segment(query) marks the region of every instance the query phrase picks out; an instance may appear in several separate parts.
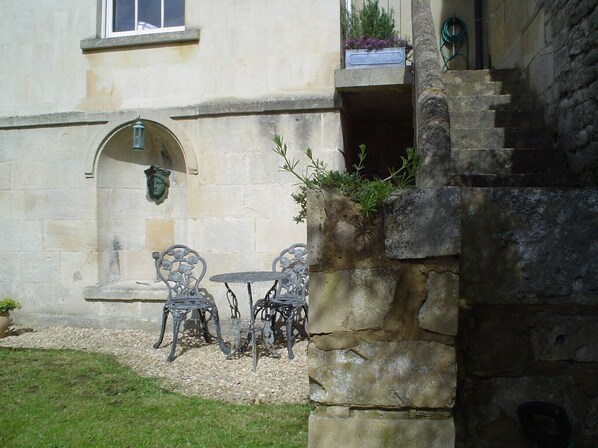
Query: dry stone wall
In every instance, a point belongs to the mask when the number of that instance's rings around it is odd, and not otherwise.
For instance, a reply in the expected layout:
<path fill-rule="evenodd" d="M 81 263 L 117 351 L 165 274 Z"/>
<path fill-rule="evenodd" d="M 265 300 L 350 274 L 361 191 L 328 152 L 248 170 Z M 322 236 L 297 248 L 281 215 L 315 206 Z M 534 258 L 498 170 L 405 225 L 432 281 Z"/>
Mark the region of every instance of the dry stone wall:
<path fill-rule="evenodd" d="M 478 188 L 445 187 L 432 189 L 412 189 L 399 192 L 385 204 L 382 219 L 364 228 L 352 201 L 332 191 L 313 191 L 308 200 L 308 234 L 310 273 L 310 307 L 308 363 L 311 399 L 314 405 L 309 422 L 309 447 L 318 447 L 500 447 L 525 448 L 531 443 L 522 431 L 516 408 L 525 401 L 547 401 L 565 408 L 573 429 L 572 438 L 579 448 L 593 448 L 598 437 L 598 279 L 596 232 L 598 228 L 598 189 Z"/>
<path fill-rule="evenodd" d="M 458 233 L 458 189 L 447 189 L 406 191 L 397 196 L 383 219 L 364 227 L 352 202 L 332 191 L 313 191 L 308 201 L 308 237 L 310 268 L 310 336 L 309 357 L 310 397 L 315 406 L 309 421 L 309 447 L 393 447 L 400 446 L 434 448 L 454 447 L 455 431 L 452 415 L 456 395 L 457 363 L 454 342 L 458 316 L 458 261 L 455 251 L 460 244 L 449 243 Z M 447 216 L 452 217 L 452 228 L 440 233 L 423 251 L 418 243 L 422 228 L 447 227 Z M 401 234 L 408 244 L 401 248 L 385 243 L 384 235 Z M 419 214 L 402 214 L 397 211 L 414 201 L 426 210 Z M 443 209 L 445 214 L 434 214 L 437 209 Z"/>

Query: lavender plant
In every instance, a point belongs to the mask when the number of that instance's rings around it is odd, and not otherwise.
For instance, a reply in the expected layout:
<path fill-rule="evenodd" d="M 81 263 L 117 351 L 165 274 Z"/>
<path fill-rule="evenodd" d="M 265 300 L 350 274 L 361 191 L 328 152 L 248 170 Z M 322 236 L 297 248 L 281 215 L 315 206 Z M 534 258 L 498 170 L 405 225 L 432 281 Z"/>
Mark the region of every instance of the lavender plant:
<path fill-rule="evenodd" d="M 353 8 L 349 12 L 343 5 L 341 25 L 344 49 L 363 49 L 372 50 L 389 47 L 395 47 L 404 46 L 409 50 L 411 47 L 408 37 L 399 36 L 395 29 L 394 12 L 392 8 L 388 12 L 378 4 L 378 0 L 366 0 L 358 11 Z"/>

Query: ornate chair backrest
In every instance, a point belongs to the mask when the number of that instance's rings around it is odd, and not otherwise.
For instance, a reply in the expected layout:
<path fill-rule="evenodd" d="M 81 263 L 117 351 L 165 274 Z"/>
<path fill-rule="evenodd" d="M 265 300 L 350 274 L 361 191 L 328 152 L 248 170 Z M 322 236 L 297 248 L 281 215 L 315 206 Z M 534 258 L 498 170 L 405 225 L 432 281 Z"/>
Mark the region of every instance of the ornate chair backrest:
<path fill-rule="evenodd" d="M 295 296 L 304 300 L 308 292 L 307 290 L 308 278 L 307 249 L 306 244 L 301 243 L 297 243 L 285 249 L 273 260 L 272 269 L 274 271 L 289 273 L 289 276 L 279 281 L 277 287 L 276 296 L 282 297 L 285 296 Z"/>
<path fill-rule="evenodd" d="M 182 300 L 191 297 L 199 297 L 199 284 L 205 275 L 207 267 L 205 259 L 198 254 L 198 252 L 184 245 L 172 245 L 160 254 L 156 261 L 157 274 L 160 279 L 165 282 L 168 288 L 168 301 Z"/>

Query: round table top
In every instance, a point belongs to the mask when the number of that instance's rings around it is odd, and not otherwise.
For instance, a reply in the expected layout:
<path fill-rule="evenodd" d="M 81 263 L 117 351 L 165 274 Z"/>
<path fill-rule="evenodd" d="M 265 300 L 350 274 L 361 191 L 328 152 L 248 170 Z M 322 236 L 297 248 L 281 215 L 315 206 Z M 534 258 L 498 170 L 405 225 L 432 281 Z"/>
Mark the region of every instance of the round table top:
<path fill-rule="evenodd" d="M 265 282 L 280 280 L 287 277 L 288 273 L 272 271 L 248 271 L 246 272 L 235 272 L 219 274 L 211 276 L 209 280 L 214 282 L 229 283 L 242 283 Z"/>

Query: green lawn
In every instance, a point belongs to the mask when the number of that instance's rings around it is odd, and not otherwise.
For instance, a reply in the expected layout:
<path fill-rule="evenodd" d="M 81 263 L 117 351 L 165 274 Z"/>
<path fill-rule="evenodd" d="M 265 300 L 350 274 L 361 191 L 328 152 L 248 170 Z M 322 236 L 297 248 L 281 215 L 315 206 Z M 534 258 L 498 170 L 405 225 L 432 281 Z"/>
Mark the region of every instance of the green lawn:
<path fill-rule="evenodd" d="M 130 369 L 119 364 L 110 356 L 63 350 L 20 350 L 0 348 L 0 446 L 5 447 L 194 447 L 306 447 L 309 405 L 236 405 L 184 396 L 162 390 L 155 380 L 140 377 Z"/>

